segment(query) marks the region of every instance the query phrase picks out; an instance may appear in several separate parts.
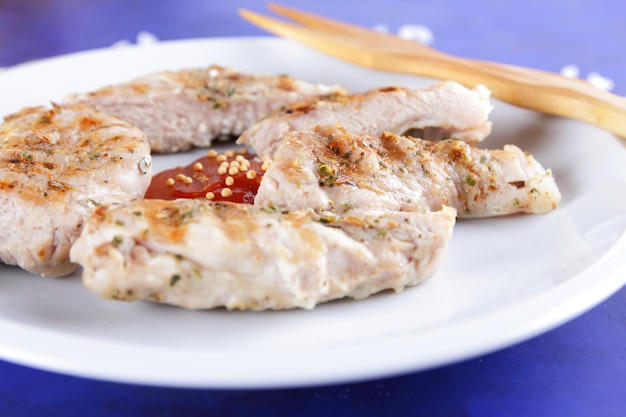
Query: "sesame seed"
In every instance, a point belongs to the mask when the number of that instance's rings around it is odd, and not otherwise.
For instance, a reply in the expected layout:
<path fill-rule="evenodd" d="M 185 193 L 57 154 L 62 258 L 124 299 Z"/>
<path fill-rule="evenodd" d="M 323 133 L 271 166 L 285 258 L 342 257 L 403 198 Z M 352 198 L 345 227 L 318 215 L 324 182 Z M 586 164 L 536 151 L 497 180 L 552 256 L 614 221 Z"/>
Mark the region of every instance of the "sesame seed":
<path fill-rule="evenodd" d="M 199 162 L 196 162 L 193 167 L 194 171 L 202 171 L 203 169 L 203 164 Z"/>
<path fill-rule="evenodd" d="M 185 179 L 187 177 L 183 174 L 177 174 L 176 177 L 176 181 L 183 182 Z"/>
<path fill-rule="evenodd" d="M 231 161 L 229 165 L 231 167 L 236 167 L 238 168 L 241 164 L 237 161 Z"/>
<path fill-rule="evenodd" d="M 221 155 L 217 155 L 216 160 L 219 162 L 225 161 L 227 160 L 227 156 L 223 154 L 219 154 Z"/>
<path fill-rule="evenodd" d="M 232 186 L 234 183 L 234 178 L 232 176 L 228 176 L 225 180 L 225 184 L 229 186 Z"/>
<path fill-rule="evenodd" d="M 172 186 L 175 184 L 175 180 L 172 178 L 168 178 L 166 181 L 166 185 L 171 187 Z"/>
<path fill-rule="evenodd" d="M 205 196 L 207 200 L 213 200 L 215 198 L 215 194 L 212 192 L 207 192 Z"/>
<path fill-rule="evenodd" d="M 190 177 L 188 176 L 187 175 L 183 181 L 185 185 L 186 184 L 188 185 L 192 183 L 193 183 L 193 179 Z"/>
<path fill-rule="evenodd" d="M 220 175 L 224 175 L 228 172 L 227 167 L 221 166 L 217 169 L 217 173 Z"/>
<path fill-rule="evenodd" d="M 229 197 L 233 195 L 233 193 L 231 189 L 229 188 L 224 188 L 221 192 L 221 196 L 224 197 Z"/>
<path fill-rule="evenodd" d="M 257 174 L 255 170 L 250 170 L 246 173 L 246 177 L 249 179 L 253 179 L 257 177 Z"/>
<path fill-rule="evenodd" d="M 246 155 L 248 154 L 248 150 L 247 148 L 243 148 L 239 150 L 239 153 L 242 155 Z"/>
<path fill-rule="evenodd" d="M 262 171 L 268 171 L 266 170 L 270 167 L 269 166 L 268 162 L 263 162 L 262 166 L 261 167 Z"/>
<path fill-rule="evenodd" d="M 237 166 L 232 166 L 228 169 L 228 173 L 231 175 L 236 175 L 239 171 L 239 167 Z"/>
<path fill-rule="evenodd" d="M 246 158 L 242 155 L 237 155 L 235 159 L 237 161 L 241 163 L 242 162 L 246 160 Z"/>
<path fill-rule="evenodd" d="M 237 169 L 241 172 L 245 172 L 248 171 L 249 167 L 249 165 L 243 164 Z"/>
<path fill-rule="evenodd" d="M 213 149 L 212 149 L 208 151 L 207 154 L 208 157 L 216 157 L 218 155 L 216 151 Z"/>
<path fill-rule="evenodd" d="M 233 150 L 228 150 L 224 152 L 224 155 L 229 158 L 231 158 L 235 156 L 235 151 Z"/>

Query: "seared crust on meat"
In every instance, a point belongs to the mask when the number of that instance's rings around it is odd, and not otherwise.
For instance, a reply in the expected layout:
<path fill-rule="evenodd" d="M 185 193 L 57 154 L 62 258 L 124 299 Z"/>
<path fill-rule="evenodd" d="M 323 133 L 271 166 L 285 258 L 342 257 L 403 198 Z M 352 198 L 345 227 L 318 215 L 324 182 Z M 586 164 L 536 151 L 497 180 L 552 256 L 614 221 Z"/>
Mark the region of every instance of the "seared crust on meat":
<path fill-rule="evenodd" d="M 293 210 L 309 207 L 321 211 L 341 212 L 347 208 L 370 208 L 394 210 L 438 210 L 447 205 L 457 209 L 459 217 L 488 217 L 522 212 L 539 214 L 549 212 L 555 208 L 561 197 L 550 169 L 546 170 L 529 154 L 512 145 L 505 146 L 503 150 L 486 150 L 475 148 L 460 140 L 429 141 L 387 133 L 375 136 L 352 133 L 337 127 L 318 127 L 310 131 L 293 133 L 286 136 L 281 147 L 262 180 L 254 204 L 261 206 L 274 205 L 282 209 Z"/>
<path fill-rule="evenodd" d="M 148 143 L 141 131 L 118 119 L 82 106 L 62 108 L 55 106 L 29 108 L 5 117 L 5 122 L 0 127 L 0 261 L 10 265 L 17 265 L 29 271 L 43 275 L 60 276 L 75 270 L 78 266 L 69 262 L 69 250 L 91 208 L 104 203 L 142 197 L 151 179 L 151 160 Z"/>
<path fill-rule="evenodd" d="M 492 125 L 488 118 L 493 107 L 489 100 L 490 91 L 483 86 L 477 86 L 474 90 L 466 88 L 454 81 L 447 81 L 422 89 L 411 89 L 394 86 L 377 88 L 363 93 L 346 96 L 341 95 L 295 103 L 279 113 L 263 120 L 246 130 L 238 139 L 238 143 L 251 146 L 259 155 L 273 157 L 285 135 L 291 132 L 308 130 L 319 125 L 334 126 L 339 125 L 351 132 L 376 135 L 386 132 L 390 132 L 402 135 L 406 134 L 428 140 L 437 140 L 447 138 L 456 138 L 475 145 L 490 134 Z"/>
<path fill-rule="evenodd" d="M 268 208 L 262 209 L 247 205 L 209 202 L 205 200 L 138 200 L 117 205 L 99 207 L 86 225 L 71 252 L 71 260 L 83 265 L 83 284 L 103 297 L 121 300 L 146 300 L 175 305 L 191 309 L 205 309 L 222 306 L 231 309 L 268 309 L 313 308 L 317 303 L 345 297 L 362 298 L 385 289 L 401 290 L 433 276 L 441 261 L 451 235 L 455 219 L 454 210 L 449 208 L 433 213 L 372 211 L 354 212 L 349 215 L 320 219 L 311 209 L 286 213 Z"/>
<path fill-rule="evenodd" d="M 214 65 L 207 68 L 186 69 L 178 71 L 166 71 L 148 75 L 117 85 L 108 86 L 93 92 L 68 96 L 63 102 L 70 104 L 85 104 L 121 118 L 143 130 L 146 134 L 153 152 L 167 153 L 187 150 L 192 147 L 207 147 L 215 139 L 222 139 L 240 135 L 246 129 L 262 118 L 294 101 L 332 94 L 346 94 L 342 87 L 311 84 L 285 75 L 246 74 L 233 69 Z"/>

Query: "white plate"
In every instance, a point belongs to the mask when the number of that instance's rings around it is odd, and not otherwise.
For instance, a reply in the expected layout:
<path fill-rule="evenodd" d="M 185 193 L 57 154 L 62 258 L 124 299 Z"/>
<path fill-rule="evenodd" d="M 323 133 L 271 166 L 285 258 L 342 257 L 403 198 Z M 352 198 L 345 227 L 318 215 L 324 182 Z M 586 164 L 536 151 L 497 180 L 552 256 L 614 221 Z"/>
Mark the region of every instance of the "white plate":
<path fill-rule="evenodd" d="M 493 115 L 494 133 L 483 146 L 497 148 L 510 141 L 529 151 L 554 172 L 564 197 L 557 210 L 544 216 L 522 216 L 458 222 L 444 265 L 432 281 L 399 294 L 383 294 L 360 301 L 341 301 L 320 306 L 312 311 L 259 312 L 191 311 L 146 303 L 126 303 L 104 300 L 83 289 L 78 275 L 62 279 L 45 279 L 8 266 L 0 266 L 0 357 L 11 361 L 60 372 L 108 380 L 172 386 L 207 387 L 268 387 L 334 383 L 388 376 L 446 364 L 502 348 L 544 332 L 584 312 L 618 290 L 626 280 L 626 236 L 626 151 L 623 142 L 604 132 L 584 124 L 525 111 L 497 102 Z M 250 72 L 287 73 L 313 82 L 342 83 L 352 91 L 392 84 L 421 87 L 431 84 L 432 80 L 366 70 L 331 59 L 289 42 L 271 38 L 236 38 L 187 41 L 86 52 L 28 64 L 0 72 L 0 114 L 7 114 L 26 106 L 59 100 L 68 93 L 88 90 L 154 71 L 219 63 Z M 195 158 L 193 154 L 156 158 L 156 170 Z"/>

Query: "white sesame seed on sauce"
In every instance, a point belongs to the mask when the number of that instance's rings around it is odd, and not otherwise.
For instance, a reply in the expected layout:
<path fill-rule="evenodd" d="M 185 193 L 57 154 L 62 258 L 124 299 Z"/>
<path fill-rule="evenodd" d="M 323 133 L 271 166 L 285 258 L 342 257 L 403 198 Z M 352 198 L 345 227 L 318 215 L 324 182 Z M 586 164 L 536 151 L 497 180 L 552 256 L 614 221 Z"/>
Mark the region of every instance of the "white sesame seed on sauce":
<path fill-rule="evenodd" d="M 158 197 L 156 191 L 151 198 L 196 198 L 198 192 L 208 200 L 224 200 L 242 203 L 250 191 L 255 194 L 264 171 L 268 169 L 272 161 L 270 157 L 260 157 L 251 153 L 246 148 L 234 149 L 225 151 L 212 149 L 207 150 L 204 156 L 188 165 L 175 168 L 163 173 L 159 180 L 159 191 L 163 195 Z"/>

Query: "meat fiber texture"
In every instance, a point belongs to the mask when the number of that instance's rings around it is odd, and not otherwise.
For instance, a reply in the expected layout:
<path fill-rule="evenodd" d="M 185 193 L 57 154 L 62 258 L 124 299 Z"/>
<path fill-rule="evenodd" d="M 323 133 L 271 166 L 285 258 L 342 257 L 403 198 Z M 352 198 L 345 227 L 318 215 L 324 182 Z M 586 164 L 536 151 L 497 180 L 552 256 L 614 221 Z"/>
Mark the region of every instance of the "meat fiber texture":
<path fill-rule="evenodd" d="M 143 132 L 116 118 L 86 107 L 74 106 L 61 109 L 57 106 L 50 108 L 40 107 L 24 109 L 6 117 L 0 128 L 0 261 L 10 265 L 16 265 L 33 273 L 51 276 L 65 276 L 79 267 L 69 260 L 69 250 L 93 208 L 102 204 L 142 197 L 150 182 L 152 172 L 150 150 Z"/>
<path fill-rule="evenodd" d="M 274 206 L 280 209 L 291 210 L 311 208 L 319 212 L 341 213 L 354 209 L 369 209 L 415 211 L 438 211 L 444 206 L 450 206 L 457 210 L 459 217 L 488 217 L 519 213 L 541 214 L 554 210 L 561 198 L 556 182 L 550 170 L 546 170 L 529 154 L 512 145 L 505 146 L 503 150 L 485 150 L 473 147 L 459 140 L 430 141 L 387 133 L 376 135 L 356 134 L 335 126 L 329 126 L 287 135 L 261 182 L 255 201 L 258 206 Z"/>
<path fill-rule="evenodd" d="M 342 87 L 313 84 L 284 75 L 245 74 L 234 69 L 214 65 L 206 68 L 197 68 L 154 73 L 120 84 L 108 86 L 88 93 L 73 94 L 65 98 L 63 105 L 80 104 L 91 106 L 99 110 L 119 117 L 144 131 L 151 146 L 152 151 L 156 153 L 181 152 L 193 147 L 207 147 L 216 139 L 227 139 L 240 134 L 259 120 L 295 101 L 332 94 L 346 94 Z"/>
<path fill-rule="evenodd" d="M 175 305 L 190 309 L 220 308 L 257 310 L 302 308 L 309 309 L 322 302 L 345 297 L 360 299 L 386 289 L 398 291 L 432 277 L 439 267 L 451 236 L 455 218 L 454 210 L 449 208 L 429 213 L 366 210 L 357 215 L 338 216 L 329 224 L 310 209 L 287 212 L 232 203 L 212 203 L 201 200 L 149 201 L 139 200 L 116 205 L 101 206 L 90 220 L 71 251 L 71 259 L 84 267 L 83 282 L 87 288 L 104 297 L 120 300 L 145 300 Z"/>
<path fill-rule="evenodd" d="M 474 89 L 469 89 L 453 81 L 447 81 L 422 89 L 411 89 L 394 86 L 374 89 L 363 93 L 347 96 L 339 95 L 292 104 L 284 110 L 257 123 L 245 131 L 238 139 L 238 143 L 251 146 L 258 155 L 273 157 L 285 136 L 291 132 L 308 130 L 316 126 L 341 126 L 350 132 L 377 135 L 388 132 L 402 135 L 406 134 L 428 140 L 436 140 L 448 138 L 456 138 L 475 145 L 491 133 L 492 123 L 488 119 L 493 107 L 489 100 L 490 92 L 485 86 L 478 86 Z"/>

